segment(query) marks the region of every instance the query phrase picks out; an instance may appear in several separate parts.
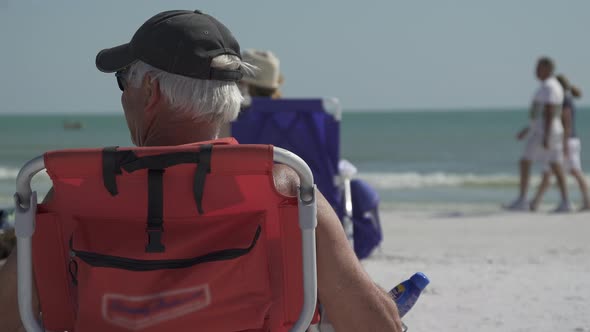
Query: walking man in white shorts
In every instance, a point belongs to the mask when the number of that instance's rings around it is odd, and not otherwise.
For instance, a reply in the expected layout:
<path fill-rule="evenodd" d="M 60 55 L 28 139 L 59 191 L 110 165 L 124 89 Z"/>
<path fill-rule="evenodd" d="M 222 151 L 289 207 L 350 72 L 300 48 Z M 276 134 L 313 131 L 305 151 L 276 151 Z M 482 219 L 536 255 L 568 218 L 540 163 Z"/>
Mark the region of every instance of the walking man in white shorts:
<path fill-rule="evenodd" d="M 563 162 L 563 140 L 564 130 L 561 120 L 561 111 L 564 98 L 564 91 L 560 84 L 554 76 L 554 62 L 549 58 L 543 57 L 538 60 L 536 71 L 536 75 L 541 84 L 534 96 L 530 114 L 531 123 L 518 134 L 518 139 L 527 138 L 524 152 L 520 162 L 520 190 L 518 198 L 505 208 L 513 210 L 530 210 L 530 206 L 527 200 L 527 195 L 531 165 L 533 161 L 548 163 L 556 177 L 562 200 L 554 212 L 565 212 L 571 210 L 562 166 Z"/>
<path fill-rule="evenodd" d="M 581 97 L 581 90 L 570 84 L 568 79 L 563 75 L 557 75 L 556 77 L 565 92 L 565 97 L 562 110 L 562 121 L 564 128 L 564 172 L 571 174 L 576 180 L 579 186 L 582 197 L 582 203 L 579 211 L 590 211 L 590 198 L 587 181 L 583 172 L 581 162 L 581 143 L 576 133 L 576 108 L 573 99 Z M 546 164 L 544 171 L 542 180 L 535 197 L 530 204 L 531 210 L 536 210 L 541 200 L 544 193 L 549 187 L 552 173 L 549 164 Z"/>

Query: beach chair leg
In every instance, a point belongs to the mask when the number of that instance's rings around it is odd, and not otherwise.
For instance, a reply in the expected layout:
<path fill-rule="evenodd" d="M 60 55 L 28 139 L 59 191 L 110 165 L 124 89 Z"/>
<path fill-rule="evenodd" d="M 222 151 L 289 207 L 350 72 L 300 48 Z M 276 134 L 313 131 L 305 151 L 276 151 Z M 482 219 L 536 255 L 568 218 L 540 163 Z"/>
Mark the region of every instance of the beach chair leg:
<path fill-rule="evenodd" d="M 35 218 L 37 210 L 37 193 L 32 191 L 31 186 L 31 180 L 34 175 L 45 168 L 43 156 L 39 156 L 26 163 L 21 169 L 16 180 L 16 186 L 17 190 L 14 196 L 15 204 L 15 232 L 17 239 L 17 271 L 18 283 L 17 287 L 19 311 L 24 328 L 28 332 L 42 332 L 44 331 L 37 319 L 37 314 L 34 309 L 33 302 L 33 282 L 32 259 L 32 237 L 35 230 Z"/>
<path fill-rule="evenodd" d="M 42 332 L 43 330 L 36 318 L 32 301 L 33 297 L 32 247 L 32 236 L 34 232 L 35 216 L 37 208 L 37 196 L 36 192 L 32 192 L 27 203 L 23 205 L 18 194 L 15 194 L 15 207 L 16 211 L 15 218 L 15 230 L 17 238 L 17 266 L 18 286 L 17 284 L 19 310 L 22 322 L 24 327 L 27 332 Z"/>

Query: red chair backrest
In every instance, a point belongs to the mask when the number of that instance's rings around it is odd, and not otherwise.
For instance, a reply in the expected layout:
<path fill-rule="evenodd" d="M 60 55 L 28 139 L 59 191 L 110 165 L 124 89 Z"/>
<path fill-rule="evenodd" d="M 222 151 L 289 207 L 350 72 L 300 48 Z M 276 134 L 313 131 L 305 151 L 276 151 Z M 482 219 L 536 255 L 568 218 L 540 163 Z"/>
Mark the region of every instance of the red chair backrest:
<path fill-rule="evenodd" d="M 235 141 L 225 140 L 184 146 L 131 148 L 113 150 L 95 149 L 61 150 L 46 153 L 44 158 L 47 171 L 53 182 L 53 194 L 48 203 L 39 206 L 33 243 L 34 270 L 45 329 L 53 331 L 180 331 L 196 329 L 210 331 L 287 331 L 298 318 L 303 300 L 301 242 L 296 198 L 283 196 L 273 187 L 273 148 L 269 145 L 234 145 Z M 213 142 L 208 169 L 203 145 Z"/>

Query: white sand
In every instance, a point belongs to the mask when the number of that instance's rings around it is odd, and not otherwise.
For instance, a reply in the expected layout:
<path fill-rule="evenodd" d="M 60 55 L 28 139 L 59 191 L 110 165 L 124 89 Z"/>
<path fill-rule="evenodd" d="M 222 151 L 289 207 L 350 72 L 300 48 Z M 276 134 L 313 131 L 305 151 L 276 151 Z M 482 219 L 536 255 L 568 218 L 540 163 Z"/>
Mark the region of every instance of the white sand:
<path fill-rule="evenodd" d="M 564 215 L 496 212 L 484 215 L 438 214 L 430 212 L 381 211 L 381 217 L 385 240 L 380 251 L 364 262 L 366 269 L 379 285 L 389 289 L 419 270 L 431 278 L 431 283 L 410 313 L 403 319 L 411 332 L 442 331 L 446 332 L 459 331 L 479 332 L 494 331 L 561 331 L 590 332 L 590 212 Z"/>

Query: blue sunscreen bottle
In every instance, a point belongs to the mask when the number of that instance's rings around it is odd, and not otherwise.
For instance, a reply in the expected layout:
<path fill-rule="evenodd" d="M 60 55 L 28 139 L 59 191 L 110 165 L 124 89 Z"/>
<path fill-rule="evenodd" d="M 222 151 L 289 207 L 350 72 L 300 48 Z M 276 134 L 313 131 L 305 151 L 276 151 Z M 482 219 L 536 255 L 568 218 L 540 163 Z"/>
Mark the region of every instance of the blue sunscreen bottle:
<path fill-rule="evenodd" d="M 421 293 L 430 282 L 424 273 L 418 272 L 392 289 L 389 293 L 397 305 L 399 316 L 402 317 L 413 307 Z"/>

